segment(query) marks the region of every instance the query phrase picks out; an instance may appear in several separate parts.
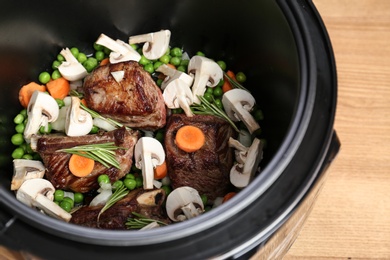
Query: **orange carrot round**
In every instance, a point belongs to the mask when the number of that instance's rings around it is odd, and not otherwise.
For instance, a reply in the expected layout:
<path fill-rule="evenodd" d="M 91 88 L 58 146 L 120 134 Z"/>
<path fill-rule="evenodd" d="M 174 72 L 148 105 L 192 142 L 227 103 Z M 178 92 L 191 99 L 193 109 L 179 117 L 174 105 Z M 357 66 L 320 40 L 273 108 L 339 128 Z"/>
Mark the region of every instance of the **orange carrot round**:
<path fill-rule="evenodd" d="M 52 97 L 58 99 L 62 99 L 66 97 L 69 93 L 70 89 L 70 85 L 69 81 L 62 77 L 61 77 L 47 83 L 46 85 L 47 89 Z"/>
<path fill-rule="evenodd" d="M 69 169 L 73 175 L 74 175 L 78 177 L 84 177 L 90 174 L 92 171 L 94 167 L 95 162 L 91 159 L 80 155 L 74 154 L 72 154 L 69 161 Z"/>
<path fill-rule="evenodd" d="M 224 84 L 222 85 L 222 89 L 223 93 L 224 93 L 234 88 L 232 86 L 231 84 L 227 78 L 225 76 L 224 80 Z M 233 71 L 228 70 L 226 73 L 229 77 L 235 81 L 236 81 L 235 75 Z"/>
<path fill-rule="evenodd" d="M 39 91 L 44 92 L 46 91 L 46 87 L 44 85 L 40 85 L 34 82 L 31 82 L 23 86 L 22 87 L 19 91 L 19 99 L 20 103 L 23 107 L 27 108 L 29 102 L 34 91 L 38 90 Z"/>
<path fill-rule="evenodd" d="M 167 165 L 165 160 L 161 165 L 156 166 L 154 169 L 154 179 L 164 179 L 162 178 L 166 177 L 168 171 L 167 169 Z"/>
<path fill-rule="evenodd" d="M 222 203 L 223 203 L 229 200 L 237 194 L 236 192 L 230 192 L 226 194 L 223 198 Z"/>
<path fill-rule="evenodd" d="M 197 127 L 189 125 L 188 125 L 181 127 L 177 132 L 175 137 L 176 145 L 182 150 L 186 152 L 194 152 L 198 150 L 204 145 L 205 141 L 205 136 L 201 129 Z"/>
<path fill-rule="evenodd" d="M 101 60 L 100 65 L 101 66 L 108 64 L 109 64 L 109 58 L 104 58 L 106 59 Z"/>

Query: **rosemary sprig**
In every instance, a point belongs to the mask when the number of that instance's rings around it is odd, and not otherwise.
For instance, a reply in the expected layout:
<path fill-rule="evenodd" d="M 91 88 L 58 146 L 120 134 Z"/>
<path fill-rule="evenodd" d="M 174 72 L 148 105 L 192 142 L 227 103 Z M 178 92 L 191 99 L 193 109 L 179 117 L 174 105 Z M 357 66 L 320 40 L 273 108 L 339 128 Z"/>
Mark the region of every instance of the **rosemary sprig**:
<path fill-rule="evenodd" d="M 167 225 L 167 224 L 161 221 L 148 218 L 145 216 L 141 214 L 134 212 L 132 212 L 132 215 L 138 218 L 128 218 L 126 223 L 124 224 L 126 225 L 128 229 L 140 229 L 146 226 L 151 223 L 155 222 L 159 224 L 160 225 Z"/>
<path fill-rule="evenodd" d="M 97 112 L 88 108 L 84 104 L 80 103 L 81 108 L 89 113 L 94 118 L 98 118 L 103 120 L 117 127 L 121 127 L 124 125 L 110 118 L 107 118 L 102 116 Z"/>
<path fill-rule="evenodd" d="M 239 83 L 231 78 L 226 72 L 224 72 L 224 76 L 229 82 L 233 87 L 245 90 L 249 92 L 250 92 L 249 90 L 244 87 Z"/>
<path fill-rule="evenodd" d="M 103 213 L 117 202 L 126 196 L 129 192 L 129 190 L 125 187 L 127 186 L 122 185 L 121 187 L 117 188 L 113 194 L 111 195 L 109 199 L 104 206 L 100 211 L 98 215 L 98 219 L 99 219 L 101 214 Z"/>
<path fill-rule="evenodd" d="M 120 165 L 115 156 L 115 150 L 120 149 L 126 149 L 126 148 L 115 146 L 114 142 L 107 142 L 109 143 L 96 144 L 92 144 L 77 146 L 70 148 L 68 148 L 57 150 L 57 152 L 64 152 L 72 154 L 75 154 L 89 158 L 100 163 L 109 169 L 110 165 L 120 169 Z"/>
<path fill-rule="evenodd" d="M 235 124 L 226 114 L 223 109 L 220 108 L 214 104 L 209 102 L 207 99 L 202 96 L 198 95 L 198 97 L 201 102 L 200 104 L 194 103 L 191 107 L 192 111 L 194 114 L 207 115 L 212 115 L 217 116 L 229 122 L 236 131 L 239 132 L 239 130 Z"/>

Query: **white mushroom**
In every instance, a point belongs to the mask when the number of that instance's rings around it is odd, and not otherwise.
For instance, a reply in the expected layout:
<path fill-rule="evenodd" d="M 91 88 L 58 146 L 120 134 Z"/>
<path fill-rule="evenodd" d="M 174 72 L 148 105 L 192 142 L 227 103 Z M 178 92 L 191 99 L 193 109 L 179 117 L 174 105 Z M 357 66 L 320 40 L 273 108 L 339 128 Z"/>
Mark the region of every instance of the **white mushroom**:
<path fill-rule="evenodd" d="M 250 113 L 250 112 L 255 104 L 255 100 L 253 96 L 247 91 L 240 89 L 233 89 L 226 92 L 222 97 L 222 103 L 226 113 L 232 121 L 242 121 L 246 126 L 251 134 L 255 131 L 260 128 L 259 124 L 257 122 L 254 118 Z"/>
<path fill-rule="evenodd" d="M 250 147 L 243 146 L 240 142 L 230 137 L 229 142 L 229 146 L 235 148 L 236 162 L 231 169 L 230 174 L 230 181 L 235 187 L 239 188 L 243 188 L 247 186 L 252 180 L 254 176 L 259 164 L 262 159 L 263 152 L 262 151 L 263 147 L 263 143 L 257 138 L 254 139 Z"/>
<path fill-rule="evenodd" d="M 43 92 L 38 91 L 34 91 L 31 98 L 27 108 L 28 120 L 24 132 L 24 137 L 28 143 L 30 141 L 31 137 L 38 132 L 41 126 L 46 126 L 50 122 L 55 121 L 58 117 L 59 112 L 59 108 L 57 103 L 54 98 L 47 94 Z"/>
<path fill-rule="evenodd" d="M 170 82 L 168 86 L 164 89 L 163 94 L 164 101 L 167 107 L 171 109 L 180 108 L 182 108 L 188 117 L 192 117 L 193 113 L 190 108 L 190 105 L 193 104 L 193 98 L 191 90 L 189 86 L 185 82 L 180 79 L 174 79 L 176 80 Z"/>
<path fill-rule="evenodd" d="M 61 75 L 66 79 L 70 81 L 76 81 L 84 78 L 88 73 L 86 69 L 84 67 L 76 58 L 69 49 L 70 48 L 66 48 L 61 50 L 60 54 L 64 57 L 66 61 L 62 62 L 58 69 Z"/>
<path fill-rule="evenodd" d="M 13 166 L 14 170 L 13 177 L 11 183 L 11 190 L 15 190 L 19 189 L 23 182 L 30 179 L 41 178 L 43 178 L 46 169 L 41 161 L 22 159 L 17 159 L 13 160 Z"/>
<path fill-rule="evenodd" d="M 147 59 L 152 60 L 158 59 L 164 55 L 168 49 L 170 40 L 171 32 L 168 30 L 161 30 L 161 31 L 145 34 L 133 36 L 129 37 L 129 43 L 132 44 L 144 43 L 143 48 L 143 54 Z"/>
<path fill-rule="evenodd" d="M 138 141 L 135 146 L 134 154 L 135 160 L 135 166 L 142 170 L 143 180 L 143 189 L 153 189 L 154 167 L 160 165 L 164 162 L 165 158 L 165 152 L 163 148 L 161 143 L 157 140 L 151 137 L 141 137 Z"/>
<path fill-rule="evenodd" d="M 71 136 L 82 136 L 88 134 L 91 130 L 93 126 L 93 120 L 91 115 L 80 107 L 80 99 L 77 97 L 71 97 L 71 105 L 68 110 L 67 117 L 66 115 L 65 131 L 66 135 Z"/>
<path fill-rule="evenodd" d="M 193 81 L 193 77 L 187 74 L 176 69 L 174 69 L 170 67 L 165 64 L 164 64 L 160 66 L 155 70 L 162 73 L 166 76 L 161 84 L 161 88 L 163 91 L 166 87 L 168 85 L 173 81 L 177 79 L 179 79 L 184 82 L 184 83 L 190 87 L 192 85 Z"/>
<path fill-rule="evenodd" d="M 21 202 L 31 207 L 36 207 L 43 211 L 46 214 L 55 218 L 64 220 L 68 223 L 71 218 L 71 215 L 63 209 L 60 206 L 53 202 L 55 189 L 53 185 L 49 181 L 45 179 L 31 179 L 25 181 L 18 190 L 16 194 L 16 198 Z"/>
<path fill-rule="evenodd" d="M 119 40 L 114 40 L 106 35 L 105 34 L 101 34 L 98 38 L 96 42 L 98 44 L 104 46 L 112 51 L 110 54 L 110 63 L 113 63 L 111 64 L 127 61 L 133 60 L 138 62 L 141 58 L 141 55 L 128 44 L 118 39 Z"/>
<path fill-rule="evenodd" d="M 166 209 L 168 216 L 171 220 L 176 222 L 181 221 L 187 220 L 199 215 L 204 212 L 204 206 L 201 198 L 197 190 L 191 187 L 184 186 L 175 189 L 168 195 L 166 203 Z"/>
<path fill-rule="evenodd" d="M 217 63 L 212 60 L 205 57 L 196 55 L 191 58 L 188 67 L 188 72 L 190 75 L 194 75 L 195 79 L 192 88 L 194 102 L 198 103 L 200 102 L 197 96 L 202 96 L 205 92 L 207 86 L 211 87 L 215 87 L 223 77 L 223 71 Z"/>
<path fill-rule="evenodd" d="M 59 114 L 57 119 L 51 123 L 52 127 L 52 129 L 58 131 L 65 132 L 66 117 L 68 113 L 68 110 L 71 104 L 71 98 L 72 97 L 68 96 L 63 99 L 65 105 L 59 109 Z"/>

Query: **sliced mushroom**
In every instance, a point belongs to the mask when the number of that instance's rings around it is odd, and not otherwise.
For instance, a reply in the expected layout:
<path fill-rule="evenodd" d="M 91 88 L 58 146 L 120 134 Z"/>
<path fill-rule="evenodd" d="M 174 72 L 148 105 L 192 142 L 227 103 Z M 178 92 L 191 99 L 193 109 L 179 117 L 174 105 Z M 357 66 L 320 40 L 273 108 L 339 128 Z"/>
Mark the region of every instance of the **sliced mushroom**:
<path fill-rule="evenodd" d="M 27 180 L 21 185 L 16 194 L 16 198 L 21 202 L 25 204 L 30 207 L 36 207 L 43 211 L 46 214 L 55 218 L 64 220 L 68 223 L 71 218 L 71 215 L 63 209 L 60 206 L 53 202 L 55 189 L 53 185 L 49 181 L 45 179 L 31 179 Z"/>
<path fill-rule="evenodd" d="M 58 119 L 59 112 L 59 108 L 57 103 L 54 98 L 47 94 L 43 92 L 38 91 L 34 91 L 31 98 L 27 108 L 28 120 L 24 132 L 24 137 L 28 143 L 30 141 L 31 137 L 38 132 L 40 127 L 47 125 L 48 122 L 52 122 Z"/>
<path fill-rule="evenodd" d="M 141 55 L 128 44 L 118 39 L 119 40 L 114 40 L 106 35 L 105 34 L 101 34 L 98 38 L 96 42 L 98 44 L 104 46 L 112 51 L 110 54 L 110 63 L 113 63 L 111 64 L 127 61 L 133 60 L 138 62 L 141 58 Z"/>
<path fill-rule="evenodd" d="M 174 189 L 168 196 L 166 203 L 166 209 L 168 216 L 171 220 L 176 222 L 185 220 L 190 219 L 204 212 L 204 206 L 201 198 L 197 190 L 191 187 L 185 186 Z"/>
<path fill-rule="evenodd" d="M 160 225 L 156 222 L 151 222 L 151 223 L 147 225 L 140 229 L 141 230 L 148 230 L 160 227 Z"/>
<path fill-rule="evenodd" d="M 254 118 L 250 113 L 250 112 L 255 104 L 255 100 L 253 96 L 247 91 L 240 89 L 233 89 L 226 92 L 222 97 L 222 103 L 226 113 L 232 121 L 242 121 L 246 126 L 251 134 L 260 128 L 259 124 L 257 122 Z"/>
<path fill-rule="evenodd" d="M 194 75 L 195 78 L 192 87 L 194 102 L 199 103 L 198 96 L 202 96 L 205 92 L 207 86 L 211 87 L 215 87 L 223 77 L 223 71 L 217 63 L 212 60 L 205 57 L 196 55 L 191 58 L 188 67 L 188 72 L 190 75 Z"/>
<path fill-rule="evenodd" d="M 163 148 L 161 143 L 157 140 L 151 137 L 143 137 L 138 140 L 135 146 L 134 154 L 135 158 L 135 163 L 136 167 L 142 170 L 143 180 L 143 185 L 144 189 L 153 189 L 154 169 L 156 166 L 160 165 L 164 162 L 165 158 L 165 152 Z"/>
<path fill-rule="evenodd" d="M 71 136 L 82 136 L 88 134 L 91 130 L 93 126 L 93 120 L 91 115 L 80 107 L 80 99 L 77 97 L 71 97 L 71 105 L 69 109 L 66 117 L 65 130 L 66 135 Z"/>
<path fill-rule="evenodd" d="M 158 59 L 164 55 L 168 49 L 170 40 L 171 32 L 168 30 L 161 30 L 161 31 L 145 34 L 133 36 L 129 37 L 129 43 L 132 44 L 144 43 L 143 48 L 143 55 L 148 59 L 153 60 Z"/>
<path fill-rule="evenodd" d="M 66 61 L 61 63 L 61 64 L 58 68 L 59 71 L 62 76 L 66 79 L 70 81 L 75 81 L 83 79 L 88 73 L 86 69 L 84 67 L 76 58 L 69 49 L 70 48 L 66 48 L 61 50 L 60 54 L 64 57 Z"/>
<path fill-rule="evenodd" d="M 165 64 L 164 64 L 160 66 L 155 70 L 162 73 L 166 76 L 161 84 L 161 88 L 163 91 L 166 87 L 168 85 L 173 81 L 177 79 L 179 79 L 184 82 L 184 84 L 188 85 L 189 87 L 192 85 L 193 81 L 193 77 L 187 74 L 176 69 L 174 69 L 170 67 Z"/>
<path fill-rule="evenodd" d="M 15 190 L 19 189 L 23 182 L 30 179 L 40 178 L 44 178 L 43 177 L 45 173 L 45 167 L 41 161 L 22 159 L 14 159 L 13 162 L 14 173 L 13 176 L 11 183 L 11 190 Z"/>
<path fill-rule="evenodd" d="M 68 115 L 68 110 L 71 104 L 71 97 L 68 96 L 63 99 L 65 105 L 59 109 L 59 114 L 57 119 L 51 123 L 52 127 L 52 129 L 57 131 L 64 132 L 65 132 L 65 128 L 67 113 Z"/>
<path fill-rule="evenodd" d="M 230 181 L 235 187 L 239 188 L 243 188 L 247 186 L 252 180 L 258 168 L 259 164 L 262 159 L 263 151 L 263 143 L 257 138 L 254 139 L 250 147 L 243 146 L 240 142 L 230 137 L 229 142 L 229 146 L 235 148 L 236 159 L 237 163 L 235 163 L 231 169 L 230 174 Z"/>
<path fill-rule="evenodd" d="M 163 92 L 163 95 L 164 101 L 167 107 L 171 109 L 180 108 L 182 108 L 188 117 L 192 117 L 193 113 L 191 109 L 190 110 L 190 105 L 193 104 L 193 98 L 191 90 L 189 86 L 185 82 L 180 79 L 174 79 L 176 80 L 170 82 L 166 87 Z"/>

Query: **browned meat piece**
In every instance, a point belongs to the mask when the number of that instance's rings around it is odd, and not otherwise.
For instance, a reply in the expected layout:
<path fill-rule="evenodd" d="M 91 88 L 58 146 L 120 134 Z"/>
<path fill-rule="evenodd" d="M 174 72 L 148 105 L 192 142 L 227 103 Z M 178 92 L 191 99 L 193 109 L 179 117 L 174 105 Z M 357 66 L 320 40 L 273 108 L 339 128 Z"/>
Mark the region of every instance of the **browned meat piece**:
<path fill-rule="evenodd" d="M 133 61 L 128 61 L 115 64 L 104 65 L 97 68 L 85 78 L 83 86 L 85 97 L 88 107 L 100 113 L 101 115 L 112 118 L 130 127 L 139 129 L 154 130 L 161 128 L 166 124 L 166 110 L 161 91 L 155 83 L 148 72 L 145 71 L 141 65 Z M 124 78 L 118 83 L 110 72 L 124 71 Z"/>
<path fill-rule="evenodd" d="M 223 196 L 232 188 L 230 184 L 229 177 L 230 170 L 233 165 L 234 156 L 233 151 L 228 145 L 228 141 L 229 137 L 234 136 L 235 132 L 228 122 L 218 117 L 206 115 L 196 115 L 192 117 L 188 117 L 182 114 L 174 114 L 168 119 L 165 137 L 166 160 L 168 168 L 168 172 L 173 188 L 184 186 L 189 186 L 195 188 L 201 195 L 206 194 L 209 199 L 214 199 L 219 196 Z M 185 125 L 192 125 L 201 129 L 205 135 L 205 143 L 201 149 L 192 153 L 188 153 L 178 148 L 175 142 L 175 136 L 178 129 Z"/>
<path fill-rule="evenodd" d="M 107 229 L 126 229 L 125 224 L 128 218 L 132 216 L 131 213 L 134 212 L 141 214 L 149 218 L 161 221 L 168 224 L 171 222 L 164 213 L 162 205 L 166 196 L 164 190 L 160 189 L 146 192 L 142 189 L 137 189 L 130 192 L 126 197 L 119 201 L 100 215 L 99 220 L 98 217 L 99 213 L 103 206 L 85 206 L 79 209 L 72 214 L 71 223 L 94 228 Z"/>
<path fill-rule="evenodd" d="M 76 137 L 71 137 L 60 135 L 50 135 L 39 138 L 37 144 L 37 151 L 43 159 L 44 164 L 47 169 L 46 178 L 53 184 L 56 189 L 70 190 L 84 193 L 99 188 L 97 181 L 97 177 L 102 174 L 107 174 L 113 182 L 123 177 L 130 169 L 132 164 L 133 152 L 135 144 L 141 135 L 138 131 L 130 130 L 126 130 L 125 127 L 102 134 L 98 134 Z M 70 148 L 81 145 L 100 143 L 106 143 L 109 142 L 115 142 L 115 145 L 127 149 L 116 149 L 116 157 L 121 166 L 121 170 L 114 167 L 108 168 L 97 162 L 96 162 L 92 173 L 85 177 L 76 177 L 69 171 L 68 162 L 71 155 L 63 152 L 55 152 L 60 149 Z"/>

